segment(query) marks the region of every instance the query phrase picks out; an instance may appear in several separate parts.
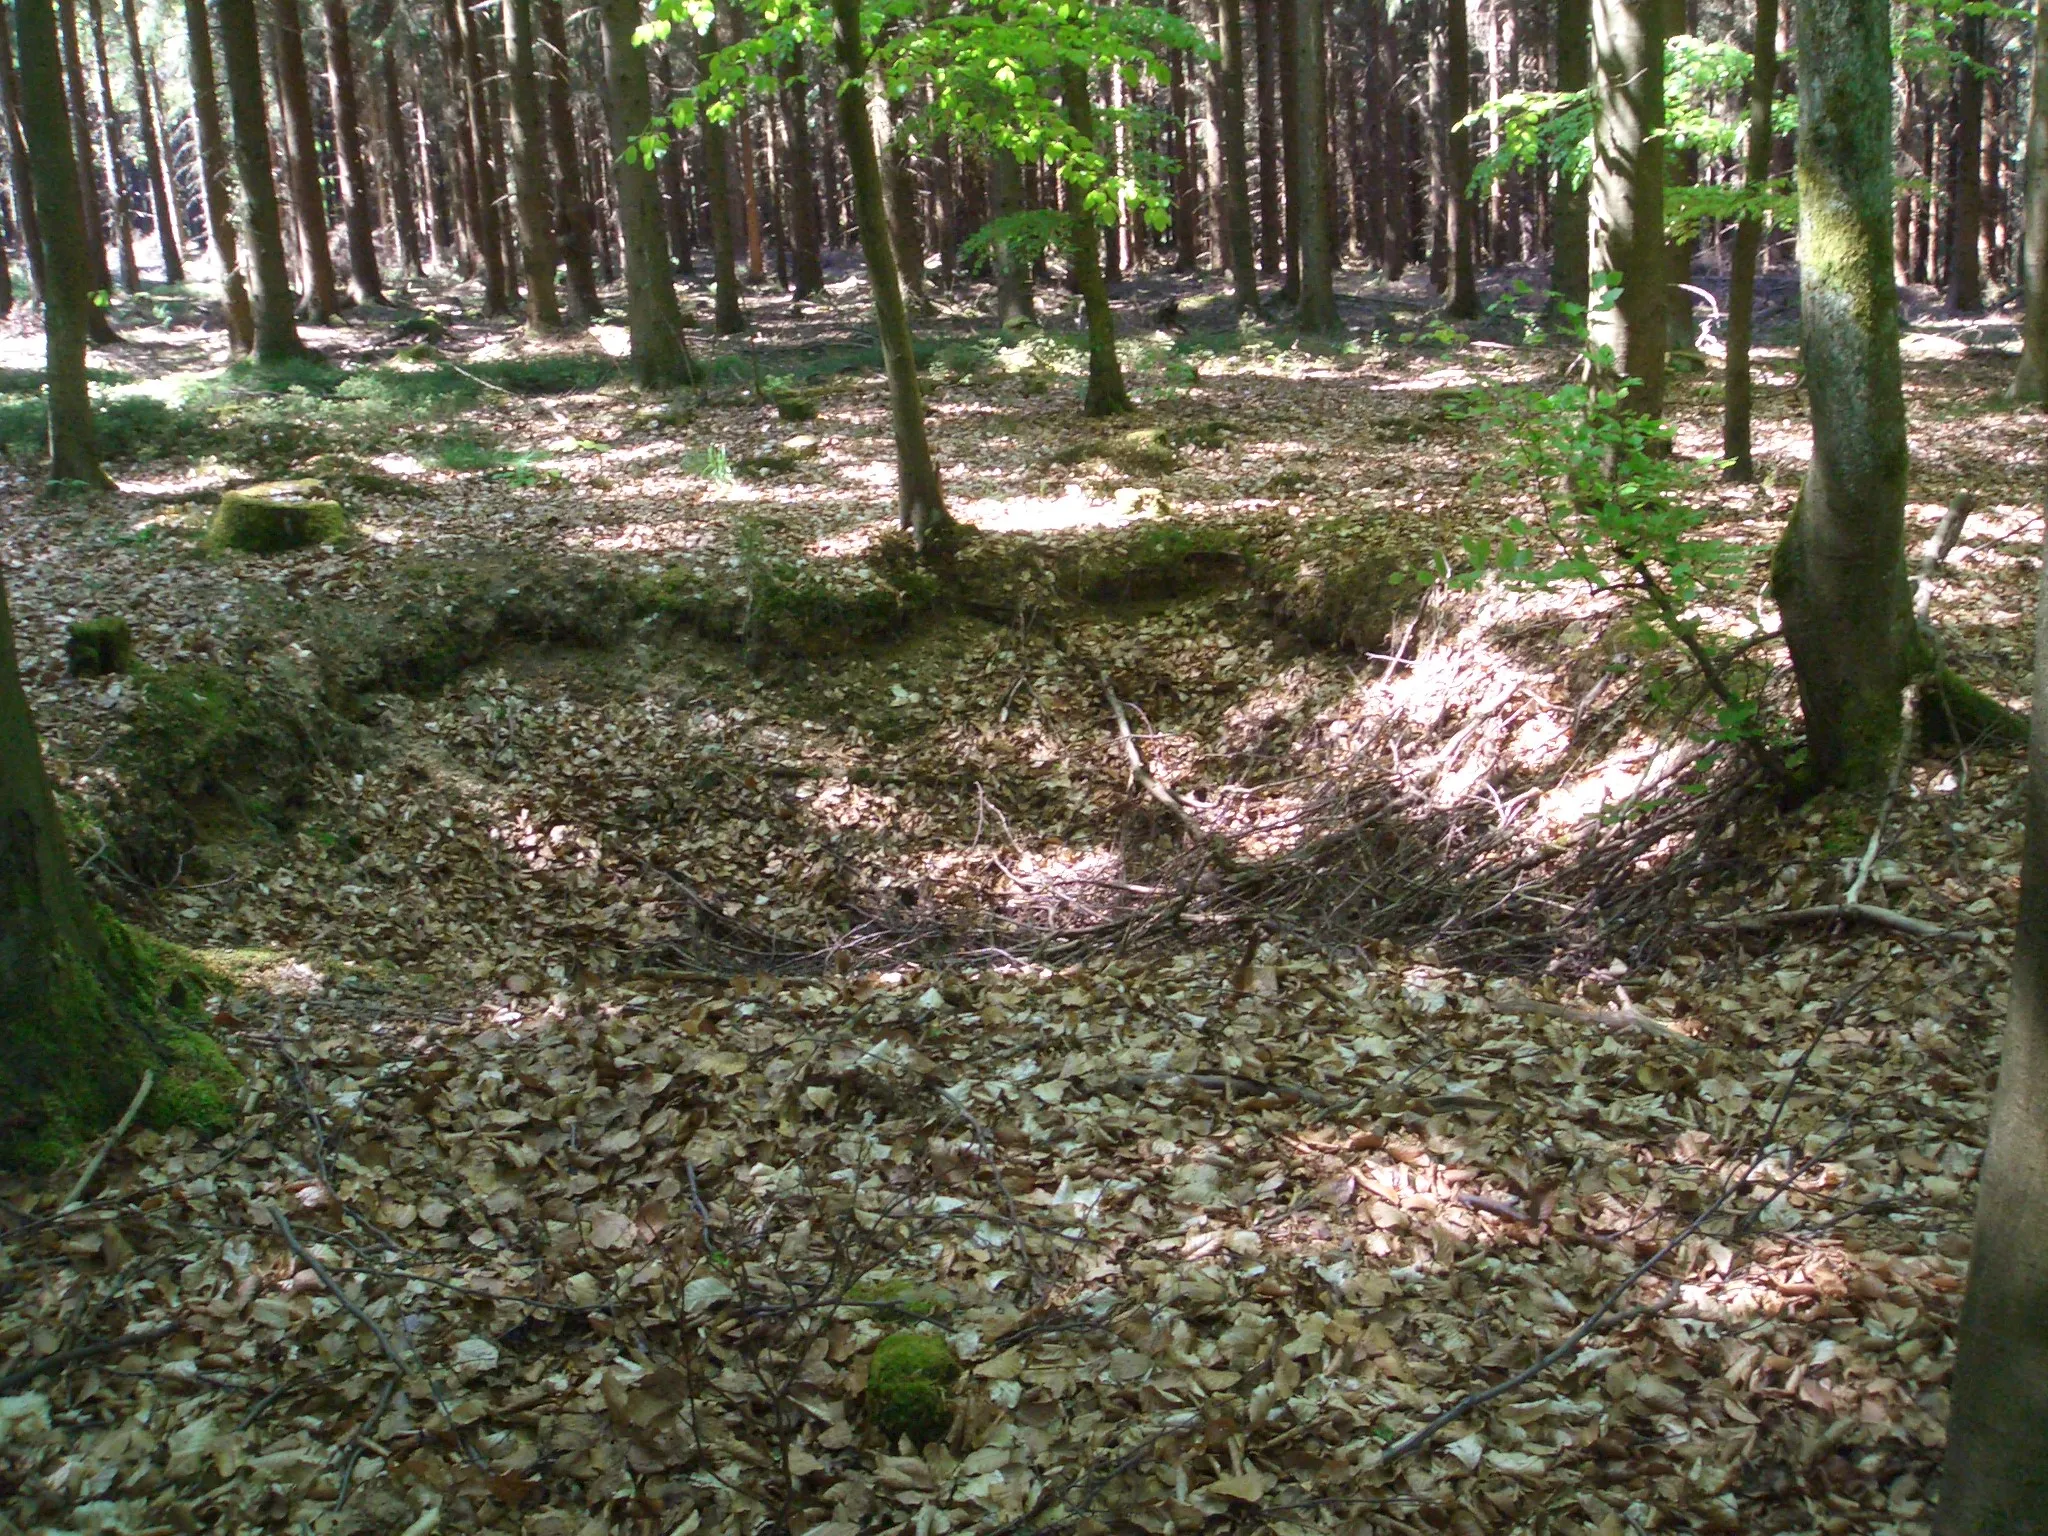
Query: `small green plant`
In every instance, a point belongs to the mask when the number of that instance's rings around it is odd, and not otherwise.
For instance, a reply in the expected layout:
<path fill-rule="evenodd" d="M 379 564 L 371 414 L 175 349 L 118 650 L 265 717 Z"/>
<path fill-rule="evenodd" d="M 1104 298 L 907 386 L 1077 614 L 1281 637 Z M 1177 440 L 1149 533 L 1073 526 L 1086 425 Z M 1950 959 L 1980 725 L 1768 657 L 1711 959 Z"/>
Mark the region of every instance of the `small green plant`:
<path fill-rule="evenodd" d="M 960 1372 L 960 1364 L 945 1339 L 927 1333 L 901 1332 L 881 1340 L 869 1363 L 866 1394 L 870 1412 L 877 1426 L 893 1441 L 907 1435 L 916 1445 L 942 1439 L 951 1423 L 949 1389 Z"/>
<path fill-rule="evenodd" d="M 690 457 L 692 471 L 705 479 L 717 484 L 726 485 L 735 483 L 736 476 L 728 450 L 722 444 L 712 444 Z"/>
<path fill-rule="evenodd" d="M 1748 555 L 1740 546 L 1706 536 L 1705 484 L 1720 464 L 1689 464 L 1672 457 L 1668 425 L 1624 409 L 1624 381 L 1610 380 L 1611 359 L 1589 352 L 1587 379 L 1552 390 L 1513 388 L 1478 391 L 1454 411 L 1494 447 L 1479 478 L 1524 506 L 1499 539 L 1470 536 L 1463 543 L 1471 569 L 1453 581 L 1468 585 L 1489 574 L 1538 588 L 1579 581 L 1595 592 L 1623 594 L 1636 626 L 1635 648 L 1647 653 L 1675 646 L 1686 654 L 1714 702 L 1713 738 L 1739 745 L 1774 780 L 1787 772 L 1754 690 L 1746 689 L 1737 646 L 1711 635 L 1697 616 L 1702 606 L 1733 592 L 1747 571 Z M 1672 703 L 1668 690 L 1652 687 L 1653 700 Z"/>

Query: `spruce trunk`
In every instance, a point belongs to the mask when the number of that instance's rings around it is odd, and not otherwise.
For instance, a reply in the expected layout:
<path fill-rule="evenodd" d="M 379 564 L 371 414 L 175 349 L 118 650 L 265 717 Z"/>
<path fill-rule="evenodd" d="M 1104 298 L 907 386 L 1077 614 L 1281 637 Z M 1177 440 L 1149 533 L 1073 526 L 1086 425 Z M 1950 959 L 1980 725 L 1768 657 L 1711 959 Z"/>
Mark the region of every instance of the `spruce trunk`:
<path fill-rule="evenodd" d="M 22 130 L 21 95 L 7 5 L 0 2 L 0 130 L 4 130 L 22 241 L 27 255 L 33 287 L 39 300 L 44 290 L 45 279 L 39 223 L 36 215 L 31 159 Z"/>
<path fill-rule="evenodd" d="M 532 0 L 501 0 L 504 16 L 511 129 L 510 157 L 522 267 L 525 278 L 525 317 L 528 333 L 543 334 L 560 329 L 561 317 L 556 294 L 557 254 L 547 171 L 547 152 L 537 65 Z"/>
<path fill-rule="evenodd" d="M 231 161 L 220 115 L 218 88 L 205 0 L 183 0 L 202 211 L 209 242 L 220 270 L 231 359 L 247 358 L 255 346 L 255 326 L 247 284 L 238 262 L 238 249 L 231 207 Z"/>
<path fill-rule="evenodd" d="M 307 318 L 321 323 L 340 313 L 327 221 L 304 46 L 301 0 L 271 0 L 273 54 L 279 88 L 279 115 L 284 131 L 286 172 L 296 226 L 304 256 L 308 288 L 301 301 Z"/>
<path fill-rule="evenodd" d="M 125 35 L 137 97 L 139 129 L 142 138 L 159 245 L 167 282 L 178 283 L 185 281 L 177 215 L 170 186 L 167 162 L 149 82 L 150 62 L 143 50 L 135 0 L 121 0 Z"/>
<path fill-rule="evenodd" d="M 1444 0 L 1446 17 L 1445 129 L 1447 136 L 1445 169 L 1446 183 L 1446 229 L 1448 253 L 1446 316 L 1466 320 L 1478 314 L 1475 268 L 1477 206 L 1470 187 L 1473 171 L 1470 128 L 1461 125 L 1471 108 L 1471 48 L 1465 0 Z"/>
<path fill-rule="evenodd" d="M 127 194 L 126 157 L 119 114 L 114 100 L 103 10 L 100 0 L 87 0 L 100 100 L 100 123 L 103 135 L 108 187 L 108 203 L 119 261 L 122 287 L 131 293 L 140 290 L 140 274 L 134 251 L 133 217 Z M 85 111 L 81 102 L 76 110 Z"/>
<path fill-rule="evenodd" d="M 1323 0 L 1291 0 L 1295 19 L 1291 65 L 1293 97 L 1297 102 L 1298 194 L 1299 285 L 1296 324 L 1305 333 L 1328 334 L 1342 330 L 1334 293 L 1333 252 L 1330 227 L 1328 117 L 1324 70 Z M 1451 0 L 1454 7 L 1462 8 L 1463 0 Z"/>
<path fill-rule="evenodd" d="M 297 330 L 272 163 L 272 149 L 262 89 L 262 65 L 255 0 L 215 0 L 219 21 L 222 70 L 225 76 L 231 114 L 242 233 L 249 247 L 249 283 L 253 317 L 254 356 L 259 363 L 274 363 L 305 356 L 308 351 Z"/>
<path fill-rule="evenodd" d="M 1245 55 L 1241 0 L 1220 0 L 1218 59 L 1212 76 L 1224 177 L 1224 213 L 1234 304 L 1240 314 L 1258 315 L 1261 309 L 1248 168 L 1248 151 L 1245 118 Z"/>
<path fill-rule="evenodd" d="M 384 296 L 375 245 L 375 194 L 368 168 L 347 0 L 322 0 L 335 148 L 349 266 L 349 293 L 356 303 L 384 303 Z"/>
<path fill-rule="evenodd" d="M 2041 401 L 2048 398 L 2048 0 L 2036 0 L 2032 57 L 2030 102 L 2027 127 L 2022 253 L 2022 276 L 2025 309 L 2022 331 L 2022 352 L 2010 392 L 2015 401 Z"/>
<path fill-rule="evenodd" d="M 900 526 L 911 532 L 920 549 L 940 540 L 951 524 L 927 434 L 910 325 L 891 232 L 883 170 L 875 141 L 867 96 L 868 50 L 861 29 L 860 0 L 832 0 L 835 53 L 842 72 L 837 94 L 841 135 L 851 174 L 854 205 L 890 392 L 892 427 L 898 462 L 897 508 Z"/>
<path fill-rule="evenodd" d="M 1891 264 L 1891 47 L 1887 0 L 1802 0 L 1797 9 L 1799 123 L 1798 166 L 1802 354 L 1814 438 L 1804 491 L 1774 555 L 1770 581 L 1792 660 L 1807 729 L 1807 773 L 1814 787 L 1884 785 L 1901 727 L 1901 695 L 1910 670 L 1913 629 L 1903 552 L 1908 451 L 1901 387 L 1898 305 Z"/>
<path fill-rule="evenodd" d="M 633 38 L 641 20 L 639 0 L 600 0 L 599 9 L 607 89 L 606 103 L 613 154 L 620 231 L 623 241 L 630 355 L 635 378 L 643 387 L 656 388 L 682 382 L 686 371 L 681 339 L 681 325 L 654 172 L 639 158 L 634 141 L 653 116 L 646 62 Z"/>
<path fill-rule="evenodd" d="M 991 253 L 996 285 L 996 319 L 1003 330 L 1037 325 L 1030 264 L 1010 241 L 997 241 Z M 998 220 L 1023 211 L 1023 187 L 1021 170 L 1013 152 L 998 146 L 989 151 L 989 192 L 992 218 Z"/>
<path fill-rule="evenodd" d="M 1723 456 L 1730 461 L 1726 474 L 1728 480 L 1746 483 L 1754 478 L 1751 425 L 1753 395 L 1750 357 L 1756 272 L 1762 244 L 1763 219 L 1761 210 L 1752 206 L 1738 222 L 1731 262 L 1724 401 Z M 1748 103 L 1748 135 L 1744 163 L 1745 191 L 1757 197 L 1769 176 L 1772 141 L 1771 118 L 1777 78 L 1776 33 L 1777 0 L 1756 0 L 1752 71 Z"/>
<path fill-rule="evenodd" d="M 49 0 L 16 0 L 23 126 L 31 161 L 45 267 L 44 316 L 50 479 L 102 488 L 111 484 L 100 465 L 86 369 L 89 321 L 94 306 L 85 252 L 88 237 L 81 210 L 55 18 Z M 15 720 L 0 718 L 0 752 L 16 752 Z M 0 639 L 8 648 L 0 690 L 15 678 L 10 639 Z M 10 707 L 5 691 L 0 691 L 0 711 Z M 13 834 L 0 826 L 0 845 Z M 9 896 L 0 891 L 0 915 Z M 0 768 L 19 766 L 0 759 Z M 0 636 L 12 634 L 0 624 Z M 9 804 L 0 799 L 0 814 Z"/>
<path fill-rule="evenodd" d="M 1589 296 L 1589 236 L 1587 187 L 1583 180 L 1574 186 L 1562 161 L 1551 168 L 1554 182 L 1551 198 L 1551 254 L 1550 291 L 1552 307 L 1574 306 L 1583 311 Z M 1591 81 L 1591 0 L 1558 0 L 1556 90 L 1567 93 L 1584 91 Z"/>
<path fill-rule="evenodd" d="M 598 293 L 593 259 L 596 211 L 586 191 L 578 147 L 570 84 L 568 38 L 561 0 L 539 0 L 537 18 L 545 56 L 549 136 L 558 193 L 557 230 L 566 275 L 567 311 L 580 324 L 598 319 L 604 310 Z"/>

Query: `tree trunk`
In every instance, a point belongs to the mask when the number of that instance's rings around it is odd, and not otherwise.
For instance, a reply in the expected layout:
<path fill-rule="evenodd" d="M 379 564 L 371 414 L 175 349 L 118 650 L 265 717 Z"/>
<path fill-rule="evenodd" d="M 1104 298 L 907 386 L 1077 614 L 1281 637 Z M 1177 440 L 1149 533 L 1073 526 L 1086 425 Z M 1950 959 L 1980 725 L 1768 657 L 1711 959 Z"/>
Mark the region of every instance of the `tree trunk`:
<path fill-rule="evenodd" d="M 247 358 L 255 346 L 255 323 L 246 280 L 241 269 L 231 207 L 231 159 L 220 116 L 218 89 L 205 0 L 183 0 L 203 215 L 209 242 L 220 270 L 231 359 Z"/>
<path fill-rule="evenodd" d="M 384 297 L 374 241 L 374 188 L 367 167 L 347 0 L 321 0 L 325 32 L 334 142 L 349 267 L 349 294 L 356 303 L 384 303 Z"/>
<path fill-rule="evenodd" d="M 286 168 L 294 215 L 305 257 L 308 290 L 301 300 L 308 318 L 322 323 L 341 311 L 331 253 L 305 53 L 300 0 L 271 0 L 273 49 L 280 90 L 279 112 L 284 131 Z"/>
<path fill-rule="evenodd" d="M 991 253 L 996 285 L 996 319 L 1002 329 L 1037 325 L 1030 265 L 1009 241 L 997 241 Z M 998 146 L 991 150 L 989 169 L 991 216 L 996 221 L 1023 211 L 1022 173 L 1014 154 Z"/>
<path fill-rule="evenodd" d="M 653 171 L 643 163 L 632 146 L 653 115 L 646 63 L 633 39 L 641 19 L 639 0 L 599 0 L 606 81 L 606 102 L 613 153 L 620 229 L 624 247 L 625 283 L 630 352 L 635 377 L 643 387 L 662 387 L 685 381 L 686 366 L 681 341 L 681 322 L 665 240 L 659 194 Z"/>
<path fill-rule="evenodd" d="M 2022 330 L 2022 353 L 2010 391 L 2015 401 L 2041 401 L 2048 398 L 2048 0 L 2037 0 L 2034 30 L 2023 211 L 2022 276 L 2025 309 Z"/>
<path fill-rule="evenodd" d="M 1300 234 L 1305 191 L 1300 184 L 1304 173 L 1301 110 L 1295 64 L 1301 47 L 1299 22 L 1302 0 L 1275 0 L 1276 65 L 1282 84 L 1279 100 L 1280 138 L 1285 184 L 1281 223 L 1282 241 L 1282 302 L 1291 305 L 1299 304 L 1301 290 L 1301 257 Z"/>
<path fill-rule="evenodd" d="M 2048 1529 L 2048 559 L 2037 607 L 2031 736 L 2025 794 L 2025 839 L 2006 1024 L 2000 1040 L 1988 1146 L 1981 1164 L 1967 1288 L 1960 1322 L 1937 1530 L 1941 1536 L 2039 1536 Z"/>
<path fill-rule="evenodd" d="M 874 138 L 867 93 L 869 54 L 861 32 L 860 0 L 832 0 L 835 53 L 841 68 L 838 96 L 840 135 L 850 164 L 854 207 L 876 315 L 877 330 L 890 388 L 891 418 L 898 463 L 897 506 L 900 526 L 910 531 L 920 548 L 941 540 L 952 524 L 944 505 L 938 470 L 928 441 L 909 318 L 897 268 L 882 167 Z"/>
<path fill-rule="evenodd" d="M 1089 377 L 1084 400 L 1084 413 L 1092 418 L 1126 414 L 1132 410 L 1117 354 L 1114 316 L 1100 261 L 1100 224 L 1082 187 L 1069 185 L 1069 197 L 1072 225 L 1071 248 L 1075 285 L 1082 299 L 1088 334 Z M 1072 62 L 1062 65 L 1062 100 L 1067 121 L 1084 142 L 1096 143 L 1088 74 L 1084 66 Z"/>
<path fill-rule="evenodd" d="M 542 72 L 546 82 L 545 98 L 549 148 L 554 172 L 556 230 L 566 278 L 566 309 L 572 321 L 583 325 L 602 315 L 593 262 L 594 211 L 585 189 L 574 123 L 566 23 L 560 0 L 537 0 L 536 12 L 540 41 Z"/>
<path fill-rule="evenodd" d="M 484 312 L 494 316 L 508 312 L 512 301 L 499 208 L 499 192 L 494 153 L 494 138 L 477 15 L 463 0 L 443 0 L 459 79 L 464 143 L 474 185 L 475 239 L 484 274 Z"/>
<path fill-rule="evenodd" d="M 103 12 L 100 0 L 87 0 L 100 102 L 100 120 L 114 238 L 119 259 L 121 286 L 131 293 L 140 290 L 139 269 L 134 252 L 133 217 L 127 194 L 126 159 L 120 120 L 112 92 L 109 51 L 106 42 Z"/>
<path fill-rule="evenodd" d="M 759 193 L 760 178 L 756 140 L 754 103 L 749 98 L 737 113 L 739 129 L 737 145 L 740 176 L 741 203 L 746 244 L 748 282 L 757 285 L 765 281 L 766 269 L 763 224 Z"/>
<path fill-rule="evenodd" d="M 65 86 L 69 101 L 69 121 L 86 242 L 85 258 L 91 290 L 111 295 L 113 280 L 106 253 L 106 224 L 102 205 L 97 153 L 94 148 L 89 105 L 73 0 L 57 0 Z M 108 345 L 115 339 L 106 310 L 95 303 L 90 328 L 92 345 Z"/>
<path fill-rule="evenodd" d="M 1572 305 L 1583 311 L 1589 297 L 1589 237 L 1587 188 L 1583 181 L 1573 186 L 1562 164 L 1551 167 L 1554 183 L 1551 206 L 1551 263 L 1550 290 L 1553 306 Z M 1556 90 L 1573 93 L 1585 90 L 1591 81 L 1591 0 L 1559 0 L 1557 15 L 1557 55 Z"/>
<path fill-rule="evenodd" d="M 20 81 L 16 66 L 7 5 L 0 2 L 0 130 L 5 132 L 12 182 L 23 243 L 31 273 L 31 280 L 39 302 L 45 288 L 41 235 L 33 191 L 33 168 L 23 131 L 23 114 Z"/>
<path fill-rule="evenodd" d="M 1198 269 L 1199 205 L 1195 174 L 1196 161 L 1191 100 L 1187 82 L 1187 60 L 1185 52 L 1176 48 L 1169 56 L 1169 132 L 1172 139 L 1172 230 L 1175 249 L 1174 271 L 1185 276 Z"/>
<path fill-rule="evenodd" d="M 89 319 L 94 307 L 85 254 L 87 235 L 80 203 L 55 16 L 49 0 L 16 0 L 23 128 L 30 155 L 46 276 L 44 318 L 50 480 L 104 488 L 111 484 L 100 465 L 86 370 Z M 4 610 L 0 610 L 0 645 L 7 647 L 0 679 L 0 818 L 0 861 L 24 857 L 14 845 L 21 752 L 35 750 L 23 702 L 18 719 L 11 716 L 21 697 Z M 0 862 L 0 922 L 13 922 L 9 869 Z M 12 1040 L 3 1026 L 12 1023 L 0 1002 L 0 1043 Z M 0 973 L 0 998 L 13 995 L 12 977 Z M 0 968 L 10 967 L 11 944 L 0 942 Z M 39 825 L 56 846 L 53 821 Z"/>
<path fill-rule="evenodd" d="M 1294 11 L 1291 95 L 1297 102 L 1297 159 L 1290 162 L 1292 190 L 1298 191 L 1299 288 L 1296 323 L 1301 332 L 1331 334 L 1343 329 L 1334 294 L 1329 205 L 1328 116 L 1323 64 L 1323 0 L 1289 0 Z M 1454 7 L 1462 7 L 1463 0 L 1450 0 Z"/>
<path fill-rule="evenodd" d="M 1903 556 L 1907 444 L 1900 375 L 1898 303 L 1890 265 L 1891 162 L 1889 9 L 1886 0 L 1800 0 L 1797 10 L 1800 112 L 1798 162 L 1802 350 L 1814 445 L 1804 491 L 1774 556 L 1771 579 L 1807 725 L 1808 774 L 1815 787 L 1883 785 L 1901 726 L 1900 701 L 1911 663 L 1912 621 Z"/>
<path fill-rule="evenodd" d="M 1240 313 L 1256 315 L 1261 311 L 1250 192 L 1244 111 L 1245 93 L 1244 34 L 1240 0 L 1219 0 L 1219 56 L 1213 77 L 1224 174 L 1224 205 L 1234 303 Z"/>
<path fill-rule="evenodd" d="M 1284 230 L 1277 106 L 1277 51 L 1273 20 L 1275 6 L 1286 0 L 1249 0 L 1253 11 L 1256 58 L 1257 131 L 1259 164 L 1259 270 L 1269 276 L 1280 271 Z"/>
<path fill-rule="evenodd" d="M 1412 238 L 1410 216 L 1412 185 L 1410 160 L 1405 143 L 1410 131 L 1410 113 L 1400 100 L 1398 85 L 1402 75 L 1401 33 L 1391 17 L 1383 16 L 1381 31 L 1383 75 L 1389 93 L 1380 122 L 1381 153 L 1380 172 L 1383 186 L 1384 214 L 1380 256 L 1382 276 L 1387 283 L 1400 282 L 1406 269 Z"/>
<path fill-rule="evenodd" d="M 506 66 L 511 122 L 510 156 L 521 255 L 525 280 L 525 322 L 529 334 L 545 334 L 559 329 L 562 322 L 554 285 L 558 260 L 553 227 L 544 121 L 538 78 L 532 0 L 501 0 L 505 26 Z"/>
<path fill-rule="evenodd" d="M 182 283 L 184 276 L 179 230 L 160 130 L 148 85 L 150 62 L 142 47 L 135 0 L 121 0 L 125 35 L 138 104 L 139 125 L 152 198 L 157 235 L 167 283 Z"/>
<path fill-rule="evenodd" d="M 255 359 L 260 363 L 274 363 L 305 356 L 308 350 L 297 332 L 272 163 L 272 150 L 262 90 L 262 64 L 255 0 L 216 0 L 223 70 L 230 105 L 243 237 L 248 241 Z"/>
<path fill-rule="evenodd" d="M 1471 49 L 1465 0 L 1445 0 L 1447 68 L 1445 98 L 1448 276 L 1445 314 L 1460 320 L 1477 316 L 1478 304 L 1474 271 L 1477 211 L 1471 188 L 1473 169 L 1470 128 L 1458 126 L 1471 109 Z"/>
<path fill-rule="evenodd" d="M 1763 232 L 1762 212 L 1751 210 L 1738 223 L 1731 260 L 1722 455 L 1730 461 L 1725 477 L 1744 484 L 1755 478 L 1751 439 L 1752 385 L 1750 361 L 1755 279 Z M 1744 163 L 1745 189 L 1757 193 L 1769 176 L 1772 107 L 1777 81 L 1776 30 L 1777 0 L 1756 0 L 1753 63 L 1748 102 L 1748 134 Z"/>
<path fill-rule="evenodd" d="M 782 103 L 788 142 L 789 238 L 792 256 L 793 298 L 800 300 L 822 291 L 824 284 L 817 184 L 810 124 L 810 83 L 805 72 L 805 57 L 800 47 L 790 60 L 783 82 Z"/>
<path fill-rule="evenodd" d="M 407 130 L 399 92 L 395 39 L 387 37 L 381 48 L 380 71 L 380 113 L 387 160 L 397 249 L 401 278 L 417 278 L 423 275 L 425 266 L 419 231 L 419 210 L 412 173 L 411 136 Z"/>
<path fill-rule="evenodd" d="M 1632 381 L 1626 400 L 1631 410 L 1653 417 L 1662 414 L 1666 335 L 1665 300 L 1669 258 L 1664 237 L 1663 42 L 1661 21 L 1664 0 L 1593 0 L 1594 138 L 1589 193 L 1592 268 L 1619 276 L 1619 297 L 1596 307 L 1588 322 L 1592 341 L 1612 353 L 1607 366 Z"/>
<path fill-rule="evenodd" d="M 895 116 L 882 83 L 877 79 L 868 85 L 870 128 L 884 176 L 886 206 L 900 280 L 907 304 L 920 315 L 931 314 L 933 306 L 926 289 L 923 247 L 915 176 L 898 146 Z"/>
<path fill-rule="evenodd" d="M 705 115 L 701 119 L 704 182 L 710 207 L 709 221 L 714 273 L 714 331 L 718 334 L 736 334 L 746 328 L 737 271 L 738 234 L 734 227 L 729 134 L 726 126 Z M 720 48 L 717 19 L 697 43 L 700 75 L 704 60 Z"/>
<path fill-rule="evenodd" d="M 1981 149 L 1983 129 L 1984 81 L 1978 67 L 1985 62 L 1987 31 L 1985 16 L 1966 12 L 1960 20 L 1958 41 L 1963 58 L 1956 75 L 1955 180 L 1951 210 L 1947 294 L 1948 308 L 1959 313 L 1976 313 L 1984 307 L 1983 271 L 1979 250 L 1979 236 L 1983 220 Z"/>

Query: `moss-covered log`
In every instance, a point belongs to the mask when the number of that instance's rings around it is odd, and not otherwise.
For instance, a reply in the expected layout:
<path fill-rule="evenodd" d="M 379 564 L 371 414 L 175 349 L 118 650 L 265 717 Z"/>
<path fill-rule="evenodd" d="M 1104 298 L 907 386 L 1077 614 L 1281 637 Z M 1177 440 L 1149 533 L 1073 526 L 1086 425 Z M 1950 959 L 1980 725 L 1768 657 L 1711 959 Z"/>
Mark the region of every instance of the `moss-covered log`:
<path fill-rule="evenodd" d="M 2029 717 L 2002 704 L 1945 666 L 1921 683 L 1916 697 L 1922 740 L 1936 744 L 2024 746 L 2029 738 Z"/>

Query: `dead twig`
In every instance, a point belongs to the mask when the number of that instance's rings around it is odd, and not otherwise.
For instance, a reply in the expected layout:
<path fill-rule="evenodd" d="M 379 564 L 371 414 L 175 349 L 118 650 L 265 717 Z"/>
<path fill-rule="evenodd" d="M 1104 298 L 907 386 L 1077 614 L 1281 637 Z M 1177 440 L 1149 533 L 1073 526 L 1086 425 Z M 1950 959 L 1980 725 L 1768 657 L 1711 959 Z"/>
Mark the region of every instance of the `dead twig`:
<path fill-rule="evenodd" d="M 60 1215 L 79 1204 L 107 1156 L 122 1140 L 149 1096 L 155 1084 L 154 1070 L 145 1070 L 138 1088 L 122 1116 L 83 1169 L 59 1208 Z"/>
<path fill-rule="evenodd" d="M 1926 940 L 1961 940 L 1971 935 L 1889 909 L 1859 902 L 1844 902 L 1740 914 L 1704 921 L 1698 926 L 1711 930 L 1758 931 L 1815 922 L 1842 921 L 1867 923 Z"/>
<path fill-rule="evenodd" d="M 1607 1009 L 1545 1001 L 1518 994 L 1510 994 L 1493 1001 L 1493 1005 L 1499 1012 L 1551 1018 L 1606 1027 L 1617 1025 L 1642 1031 L 1670 1041 L 1690 1051 L 1699 1052 L 1706 1049 L 1705 1043 L 1680 1032 L 1668 1022 L 1632 1008 Z"/>
<path fill-rule="evenodd" d="M 120 1350 L 156 1342 L 183 1330 L 183 1323 L 172 1322 L 139 1332 L 110 1337 L 53 1353 L 0 1376 L 0 1394 L 9 1393 L 44 1375 L 64 1370 L 75 1364 Z"/>
<path fill-rule="evenodd" d="M 1134 782 L 1151 798 L 1173 813 L 1190 835 L 1206 847 L 1219 866 L 1227 870 L 1235 864 L 1217 844 L 1217 840 L 1194 816 L 1173 789 L 1153 772 L 1131 729 L 1125 706 L 1114 690 L 1107 670 L 1099 674 L 1101 690 L 1112 712 L 1122 752 Z"/>

